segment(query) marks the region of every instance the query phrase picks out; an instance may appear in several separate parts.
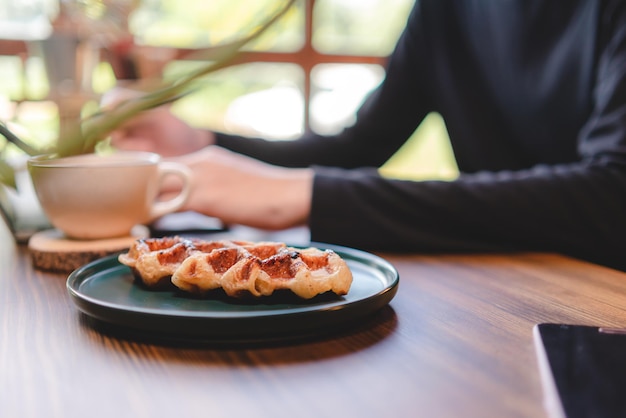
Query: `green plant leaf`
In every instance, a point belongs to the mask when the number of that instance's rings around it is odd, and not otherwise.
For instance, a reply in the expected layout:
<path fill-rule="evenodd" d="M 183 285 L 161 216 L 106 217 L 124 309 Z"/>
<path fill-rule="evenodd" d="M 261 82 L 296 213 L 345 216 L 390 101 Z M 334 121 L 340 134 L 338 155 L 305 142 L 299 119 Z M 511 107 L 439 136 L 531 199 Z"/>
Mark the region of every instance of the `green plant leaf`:
<path fill-rule="evenodd" d="M 7 126 L 0 122 L 0 135 L 4 136 L 9 142 L 15 145 L 24 152 L 29 155 L 36 155 L 39 151 L 23 141 L 18 137 L 11 131 L 9 130 Z"/>
<path fill-rule="evenodd" d="M 14 189 L 18 188 L 17 187 L 15 177 L 15 172 L 12 166 L 5 161 L 0 159 L 0 183 L 1 183 Z"/>

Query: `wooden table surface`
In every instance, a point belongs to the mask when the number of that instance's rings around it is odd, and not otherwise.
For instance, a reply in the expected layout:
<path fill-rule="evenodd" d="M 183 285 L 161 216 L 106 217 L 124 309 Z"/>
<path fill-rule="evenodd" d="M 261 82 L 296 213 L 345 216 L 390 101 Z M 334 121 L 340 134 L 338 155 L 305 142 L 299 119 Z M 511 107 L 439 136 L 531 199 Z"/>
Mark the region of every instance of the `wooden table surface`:
<path fill-rule="evenodd" d="M 400 273 L 400 288 L 392 303 L 359 326 L 340 335 L 307 342 L 260 347 L 225 347 L 161 345 L 131 340 L 99 332 L 73 304 L 65 288 L 66 276 L 33 270 L 27 248 L 13 244 L 5 226 L 0 223 L 0 417 L 446 417 L 545 417 L 542 391 L 532 337 L 532 326 L 541 322 L 559 322 L 603 326 L 626 327 L 626 274 L 556 255 L 544 254 L 494 255 L 383 255 Z"/>

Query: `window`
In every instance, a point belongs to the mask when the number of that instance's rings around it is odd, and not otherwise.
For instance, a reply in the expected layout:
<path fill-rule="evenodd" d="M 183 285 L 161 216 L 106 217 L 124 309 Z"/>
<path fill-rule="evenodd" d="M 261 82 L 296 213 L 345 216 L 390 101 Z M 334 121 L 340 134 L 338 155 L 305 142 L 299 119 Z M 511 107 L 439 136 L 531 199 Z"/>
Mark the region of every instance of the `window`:
<path fill-rule="evenodd" d="M 379 84 L 384 76 L 383 66 L 405 24 L 413 0 L 301 0 L 293 10 L 241 55 L 241 64 L 208 77 L 201 91 L 177 103 L 174 109 L 194 124 L 239 133 L 283 139 L 295 138 L 308 128 L 324 134 L 334 133 L 353 119 L 354 112 L 368 93 Z M 138 42 L 148 45 L 177 47 L 177 57 L 182 58 L 193 48 L 214 44 L 234 36 L 241 28 L 277 7 L 276 0 L 241 1 L 217 0 L 206 2 L 171 0 L 144 0 L 143 5 L 131 19 L 131 24 Z M 180 58 L 168 63 L 163 70 L 166 77 L 175 77 L 195 63 Z"/>

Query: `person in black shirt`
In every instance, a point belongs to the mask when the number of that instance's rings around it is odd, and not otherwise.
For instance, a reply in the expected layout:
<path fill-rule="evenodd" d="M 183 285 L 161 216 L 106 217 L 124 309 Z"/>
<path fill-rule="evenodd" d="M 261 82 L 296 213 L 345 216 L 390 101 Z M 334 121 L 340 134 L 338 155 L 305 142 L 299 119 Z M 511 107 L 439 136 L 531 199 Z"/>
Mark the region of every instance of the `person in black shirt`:
<path fill-rule="evenodd" d="M 295 141 L 267 141 L 193 129 L 170 116 L 142 115 L 135 124 L 116 133 L 113 142 L 121 147 L 142 147 L 160 152 L 158 140 L 173 140 L 161 134 L 169 123 L 182 123 L 174 141 L 194 144 L 171 154 L 187 154 L 176 158 L 189 164 L 196 173 L 196 188 L 188 208 L 229 221 L 264 228 L 284 228 L 307 223 L 313 240 L 378 251 L 445 252 L 542 251 L 562 253 L 626 271 L 626 186 L 626 2 L 618 0 L 583 0 L 561 1 L 533 0 L 417 0 L 388 64 L 385 81 L 364 101 L 354 124 L 335 136 L 307 134 Z M 377 170 L 410 136 L 429 112 L 438 112 L 444 118 L 460 174 L 455 181 L 412 181 L 383 178 Z"/>

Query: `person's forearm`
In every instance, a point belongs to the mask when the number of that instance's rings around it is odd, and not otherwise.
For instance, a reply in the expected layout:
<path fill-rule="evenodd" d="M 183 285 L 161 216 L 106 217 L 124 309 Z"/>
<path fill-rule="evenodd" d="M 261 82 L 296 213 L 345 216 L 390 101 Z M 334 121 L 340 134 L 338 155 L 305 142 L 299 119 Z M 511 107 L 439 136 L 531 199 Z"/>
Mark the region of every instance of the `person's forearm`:
<path fill-rule="evenodd" d="M 374 171 L 341 171 L 318 169 L 316 173 L 310 222 L 312 237 L 315 241 L 330 242 L 374 250 L 442 252 L 459 251 L 554 251 L 611 265 L 626 266 L 622 252 L 626 245 L 626 171 L 622 166 L 594 166 L 572 165 L 505 173 L 491 173 L 467 176 L 452 182 L 409 182 L 384 179 Z"/>
<path fill-rule="evenodd" d="M 265 216 L 255 216 L 262 224 L 256 225 L 263 228 L 276 230 L 305 225 L 308 221 L 310 213 L 313 182 L 313 171 L 309 169 L 298 169 L 294 170 L 289 170 L 288 174 L 276 179 L 273 187 L 274 191 L 273 196 L 261 196 L 267 203 Z"/>

